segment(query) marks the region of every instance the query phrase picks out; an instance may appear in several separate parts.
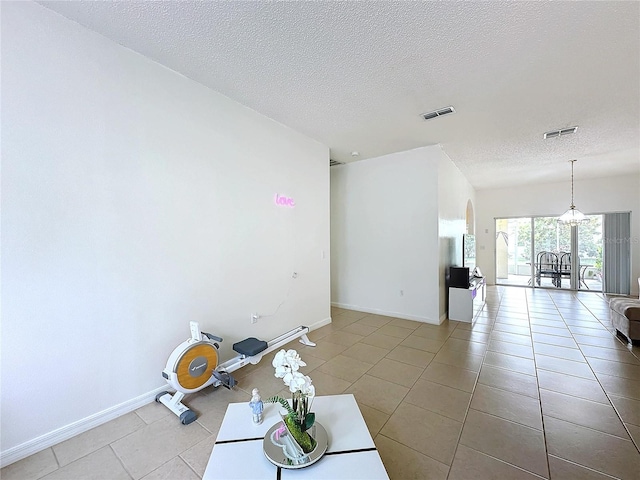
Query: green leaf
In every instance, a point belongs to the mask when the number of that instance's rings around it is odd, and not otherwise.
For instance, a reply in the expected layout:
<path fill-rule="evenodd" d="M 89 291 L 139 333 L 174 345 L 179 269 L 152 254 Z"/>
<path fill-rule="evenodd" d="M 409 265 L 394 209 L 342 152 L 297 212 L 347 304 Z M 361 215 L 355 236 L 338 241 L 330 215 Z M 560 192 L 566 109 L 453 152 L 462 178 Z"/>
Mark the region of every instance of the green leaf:
<path fill-rule="evenodd" d="M 308 430 L 315 422 L 315 413 L 311 412 L 308 412 L 305 418 L 304 425 L 304 431 Z"/>
<path fill-rule="evenodd" d="M 267 403 L 279 403 L 287 410 L 288 414 L 288 416 L 295 417 L 295 411 L 294 411 L 286 400 L 279 396 L 274 396 L 269 398 L 264 402 Z"/>

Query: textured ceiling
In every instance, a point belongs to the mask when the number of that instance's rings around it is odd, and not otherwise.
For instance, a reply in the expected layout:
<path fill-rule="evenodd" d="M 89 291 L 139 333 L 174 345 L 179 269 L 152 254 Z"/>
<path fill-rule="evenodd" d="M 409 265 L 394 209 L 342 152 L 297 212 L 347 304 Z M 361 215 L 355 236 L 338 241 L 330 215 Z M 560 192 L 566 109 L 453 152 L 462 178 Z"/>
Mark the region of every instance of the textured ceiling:
<path fill-rule="evenodd" d="M 40 1 L 42 5 L 227 96 L 330 147 L 332 160 L 352 162 L 351 151 L 359 151 L 363 159 L 438 143 L 477 189 L 570 179 L 569 159 L 576 158 L 576 179 L 640 172 L 640 2 L 357 2 L 351 1 L 265 2 L 140 2 Z M 541 137 L 545 131 L 579 125 L 577 134 L 546 141 Z M 425 122 L 419 114 L 452 105 L 456 113 Z"/>

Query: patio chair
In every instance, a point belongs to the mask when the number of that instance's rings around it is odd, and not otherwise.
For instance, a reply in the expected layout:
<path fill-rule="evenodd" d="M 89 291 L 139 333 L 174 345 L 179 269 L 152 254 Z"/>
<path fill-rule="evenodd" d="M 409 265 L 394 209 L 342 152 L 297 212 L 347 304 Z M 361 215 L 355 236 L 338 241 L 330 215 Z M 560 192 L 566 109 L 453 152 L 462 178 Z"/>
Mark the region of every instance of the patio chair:
<path fill-rule="evenodd" d="M 561 286 L 562 278 L 564 277 L 570 279 L 571 275 L 571 253 L 567 252 L 560 253 L 560 258 L 558 275 L 556 285 L 559 289 Z"/>
<path fill-rule="evenodd" d="M 553 286 L 557 286 L 559 262 L 558 261 L 558 257 L 554 252 L 541 251 L 536 255 L 535 272 L 535 276 L 537 285 L 540 286 L 542 277 L 551 278 Z"/>

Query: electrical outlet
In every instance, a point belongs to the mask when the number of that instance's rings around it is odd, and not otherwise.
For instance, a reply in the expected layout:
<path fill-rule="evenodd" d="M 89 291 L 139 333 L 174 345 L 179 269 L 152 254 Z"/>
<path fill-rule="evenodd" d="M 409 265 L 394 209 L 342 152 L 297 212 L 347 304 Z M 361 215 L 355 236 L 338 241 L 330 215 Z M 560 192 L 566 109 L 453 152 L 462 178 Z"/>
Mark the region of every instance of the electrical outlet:
<path fill-rule="evenodd" d="M 257 313 L 255 313 L 251 315 L 251 324 L 256 324 L 258 320 L 259 316 Z"/>

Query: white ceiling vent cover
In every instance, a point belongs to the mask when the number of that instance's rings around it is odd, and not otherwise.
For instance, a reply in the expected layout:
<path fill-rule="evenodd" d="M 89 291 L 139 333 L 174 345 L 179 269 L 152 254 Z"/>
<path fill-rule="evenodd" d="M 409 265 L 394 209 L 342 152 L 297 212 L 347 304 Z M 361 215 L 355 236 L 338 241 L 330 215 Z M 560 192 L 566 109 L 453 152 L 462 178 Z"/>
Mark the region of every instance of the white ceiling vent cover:
<path fill-rule="evenodd" d="M 424 120 L 428 120 L 434 118 L 446 115 L 455 113 L 455 111 L 454 107 L 450 106 L 430 112 L 424 113 L 420 115 Z"/>
<path fill-rule="evenodd" d="M 578 126 L 573 126 L 575 127 L 570 127 L 562 129 L 547 132 L 543 134 L 543 138 L 545 139 L 554 138 L 562 136 L 576 133 Z"/>

